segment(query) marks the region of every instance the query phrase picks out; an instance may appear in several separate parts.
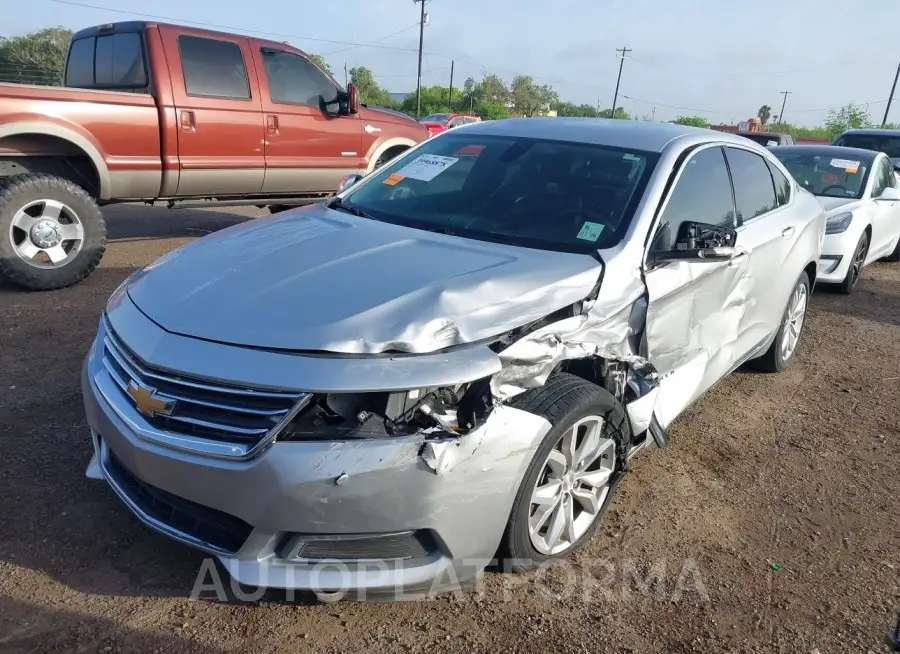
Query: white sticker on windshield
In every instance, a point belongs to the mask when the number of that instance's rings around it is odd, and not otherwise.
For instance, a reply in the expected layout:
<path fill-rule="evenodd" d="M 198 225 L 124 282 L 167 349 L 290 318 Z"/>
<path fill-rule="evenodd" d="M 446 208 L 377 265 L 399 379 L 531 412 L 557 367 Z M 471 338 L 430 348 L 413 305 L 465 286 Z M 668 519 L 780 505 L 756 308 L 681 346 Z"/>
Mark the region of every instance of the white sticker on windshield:
<path fill-rule="evenodd" d="M 433 179 L 459 160 L 458 158 L 429 154 L 423 154 L 418 157 L 396 172 L 398 176 L 427 182 Z"/>
<path fill-rule="evenodd" d="M 832 167 L 844 169 L 847 173 L 856 173 L 860 165 L 860 161 L 849 160 L 841 159 L 833 159 L 829 162 Z"/>
<path fill-rule="evenodd" d="M 768 140 L 767 143 L 767 147 L 776 146 L 778 145 L 778 142 L 774 140 Z"/>
<path fill-rule="evenodd" d="M 577 236 L 578 239 L 587 240 L 587 241 L 596 242 L 600 236 L 605 226 L 602 224 L 586 221 L 583 224 Z"/>

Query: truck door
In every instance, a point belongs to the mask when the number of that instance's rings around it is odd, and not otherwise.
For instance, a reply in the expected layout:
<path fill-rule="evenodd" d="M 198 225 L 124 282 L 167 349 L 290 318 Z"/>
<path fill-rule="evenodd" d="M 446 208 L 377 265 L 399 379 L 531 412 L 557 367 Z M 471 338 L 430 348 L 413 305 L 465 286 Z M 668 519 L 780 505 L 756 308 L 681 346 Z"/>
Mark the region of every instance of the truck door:
<path fill-rule="evenodd" d="M 336 191 L 342 177 L 348 174 L 365 172 L 365 154 L 362 150 L 362 127 L 358 115 L 336 116 L 338 91 L 333 81 L 301 54 L 276 47 L 256 46 L 253 53 L 260 75 L 260 87 L 265 124 L 265 149 L 266 169 L 263 189 L 266 194 L 301 195 Z"/>
<path fill-rule="evenodd" d="M 180 197 L 251 195 L 261 193 L 265 171 L 264 125 L 256 72 L 247 38 L 217 34 L 214 38 L 204 31 L 162 27 L 160 31 L 170 69 L 178 135 L 178 151 L 181 171 L 176 193 Z"/>

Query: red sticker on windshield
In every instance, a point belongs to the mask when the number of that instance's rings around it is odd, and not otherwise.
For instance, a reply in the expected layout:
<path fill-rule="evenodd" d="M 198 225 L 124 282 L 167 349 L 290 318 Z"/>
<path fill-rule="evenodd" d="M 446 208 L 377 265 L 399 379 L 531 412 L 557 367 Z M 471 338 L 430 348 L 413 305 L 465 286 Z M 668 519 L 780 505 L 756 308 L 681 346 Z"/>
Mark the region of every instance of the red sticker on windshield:
<path fill-rule="evenodd" d="M 484 147 L 483 145 L 473 145 L 464 146 L 456 151 L 454 154 L 462 156 L 468 155 L 473 156 L 477 156 L 483 151 Z"/>
<path fill-rule="evenodd" d="M 828 173 L 823 173 L 822 178 L 822 183 L 828 185 L 833 185 L 837 183 L 838 179 L 837 175 L 833 173 L 827 172 Z"/>

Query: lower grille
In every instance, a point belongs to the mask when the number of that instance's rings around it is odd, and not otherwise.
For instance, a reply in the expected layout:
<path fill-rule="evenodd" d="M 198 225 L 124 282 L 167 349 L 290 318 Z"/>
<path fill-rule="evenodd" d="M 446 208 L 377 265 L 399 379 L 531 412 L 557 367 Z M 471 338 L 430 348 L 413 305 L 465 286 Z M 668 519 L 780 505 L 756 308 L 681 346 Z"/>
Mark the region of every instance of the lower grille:
<path fill-rule="evenodd" d="M 418 530 L 395 533 L 379 534 L 328 535 L 290 534 L 285 537 L 279 549 L 280 556 L 289 560 L 341 560 L 348 561 L 371 560 L 399 560 L 422 559 L 439 550 L 431 533 L 426 530 Z"/>
<path fill-rule="evenodd" d="M 149 517 L 170 528 L 211 546 L 222 553 L 233 554 L 239 550 L 252 532 L 253 527 L 235 516 L 196 503 L 179 497 L 142 481 L 129 471 L 114 454 L 110 449 L 104 468 L 114 482 L 133 504 Z"/>
<path fill-rule="evenodd" d="M 135 407 L 152 426 L 163 432 L 253 447 L 268 436 L 299 402 L 310 399 L 308 394 L 297 392 L 266 390 L 227 385 L 203 379 L 179 375 L 153 368 L 142 361 L 118 338 L 108 321 L 104 319 L 106 335 L 102 361 L 109 375 L 122 392 L 123 400 Z"/>

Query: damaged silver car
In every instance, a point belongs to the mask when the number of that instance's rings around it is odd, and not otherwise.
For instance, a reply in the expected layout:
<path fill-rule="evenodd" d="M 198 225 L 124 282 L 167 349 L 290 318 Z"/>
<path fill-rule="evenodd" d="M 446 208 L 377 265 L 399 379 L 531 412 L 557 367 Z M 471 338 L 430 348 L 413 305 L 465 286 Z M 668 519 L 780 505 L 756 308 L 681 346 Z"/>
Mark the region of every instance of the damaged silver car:
<path fill-rule="evenodd" d="M 351 593 L 428 592 L 471 580 L 498 555 L 514 570 L 526 570 L 575 551 L 591 537 L 633 455 L 650 442 L 664 448 L 670 423 L 713 385 L 745 362 L 767 371 L 783 371 L 796 355 L 825 231 L 825 212 L 766 149 L 738 136 L 680 126 L 623 121 L 536 118 L 479 123 L 429 139 L 321 204 L 244 223 L 194 241 L 133 274 L 110 298 L 83 369 L 83 393 L 95 450 L 87 476 L 105 480 L 139 519 L 160 533 L 219 557 L 236 580 L 248 585 Z"/>

